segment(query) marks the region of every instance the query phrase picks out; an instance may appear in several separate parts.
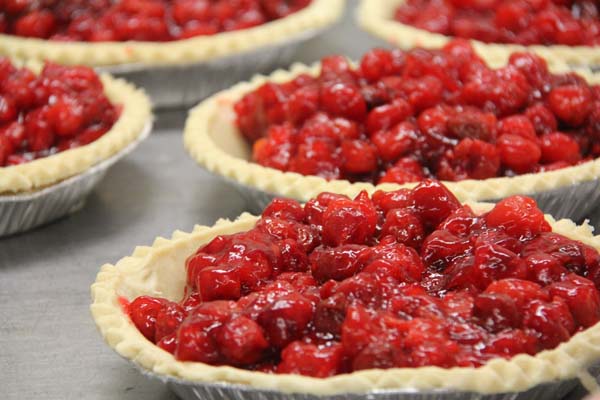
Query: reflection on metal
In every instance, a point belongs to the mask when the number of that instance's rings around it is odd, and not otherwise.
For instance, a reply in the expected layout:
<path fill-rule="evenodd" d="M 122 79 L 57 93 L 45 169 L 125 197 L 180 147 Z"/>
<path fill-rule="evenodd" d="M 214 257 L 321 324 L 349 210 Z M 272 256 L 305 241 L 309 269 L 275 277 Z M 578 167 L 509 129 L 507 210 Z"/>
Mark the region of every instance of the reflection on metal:
<path fill-rule="evenodd" d="M 95 165 L 84 172 L 41 190 L 26 194 L 8 195 L 0 195 L 0 237 L 24 232 L 55 220 L 64 216 L 75 212 L 82 208 L 87 197 L 104 176 L 110 167 L 130 152 L 150 134 L 153 124 L 149 122 L 138 139 L 130 144 L 117 154 Z"/>

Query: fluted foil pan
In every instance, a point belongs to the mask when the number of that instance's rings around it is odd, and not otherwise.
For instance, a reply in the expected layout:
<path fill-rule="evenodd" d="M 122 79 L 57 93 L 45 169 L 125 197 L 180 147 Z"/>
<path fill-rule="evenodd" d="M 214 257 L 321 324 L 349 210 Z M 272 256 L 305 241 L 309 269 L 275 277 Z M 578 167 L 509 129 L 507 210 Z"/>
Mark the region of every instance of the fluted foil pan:
<path fill-rule="evenodd" d="M 578 379 L 574 379 L 544 383 L 522 392 L 499 393 L 489 394 L 441 389 L 437 390 L 404 389 L 392 390 L 379 390 L 361 394 L 357 393 L 351 393 L 321 396 L 303 393 L 286 393 L 272 390 L 252 388 L 253 387 L 218 382 L 214 383 L 209 383 L 186 381 L 150 372 L 140 367 L 133 363 L 143 374 L 152 379 L 159 380 L 165 384 L 183 400 L 337 400 L 570 400 L 569 393 L 573 392 L 575 388 L 581 388 Z M 596 372 L 597 367 L 593 367 L 589 370 Z"/>
<path fill-rule="evenodd" d="M 593 180 L 555 189 L 526 195 L 535 199 L 541 210 L 557 219 L 566 218 L 579 222 L 586 218 L 590 218 L 595 211 L 598 211 L 600 204 L 600 180 Z M 280 196 L 238 183 L 230 179 L 221 177 L 234 186 L 246 202 L 247 211 L 256 214 L 260 214 L 265 207 L 276 197 Z M 502 199 L 477 199 L 477 201 L 488 202 L 496 202 Z"/>
<path fill-rule="evenodd" d="M 183 65 L 161 66 L 149 66 L 141 64 L 130 64 L 96 68 L 102 72 L 107 72 L 114 76 L 123 78 L 139 87 L 142 87 L 151 98 L 155 109 L 161 109 L 174 108 L 192 105 L 217 92 L 247 79 L 256 74 L 261 74 L 269 73 L 277 68 L 290 63 L 299 46 L 317 35 L 325 29 L 313 29 L 302 33 L 289 40 L 273 45 L 205 62 Z"/>
<path fill-rule="evenodd" d="M 148 122 L 143 131 L 137 139 L 115 155 L 98 163 L 84 172 L 41 190 L 26 194 L 8 195 L 0 195 L 0 237 L 24 232 L 40 226 L 80 210 L 83 206 L 87 197 L 95 187 L 103 178 L 110 167 L 130 152 L 150 134 L 153 122 Z"/>
<path fill-rule="evenodd" d="M 569 186 L 533 194 L 528 195 L 536 200 L 539 206 L 545 213 L 550 214 L 557 219 L 564 218 L 568 218 L 578 222 L 590 217 L 597 210 L 600 203 L 600 182 L 598 179 Z M 497 198 L 495 201 L 501 200 Z"/>

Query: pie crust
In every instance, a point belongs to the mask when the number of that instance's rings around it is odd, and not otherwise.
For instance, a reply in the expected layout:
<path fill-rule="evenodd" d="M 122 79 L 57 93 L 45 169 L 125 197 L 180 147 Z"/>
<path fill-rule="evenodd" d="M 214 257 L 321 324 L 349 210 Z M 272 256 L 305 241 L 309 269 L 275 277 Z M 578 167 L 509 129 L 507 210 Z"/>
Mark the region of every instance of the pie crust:
<path fill-rule="evenodd" d="M 340 193 L 353 197 L 363 190 L 373 193 L 376 189 L 395 190 L 401 187 L 414 187 L 417 183 L 401 185 L 388 183 L 375 186 L 370 183 L 352 183 L 346 180 L 335 180 L 329 181 L 316 176 L 304 176 L 298 173 L 286 172 L 262 166 L 251 161 L 251 147 L 235 126 L 235 115 L 232 105 L 246 93 L 252 91 L 267 81 L 286 82 L 303 73 L 317 76 L 320 68 L 318 64 L 310 67 L 295 63 L 289 71 L 280 70 L 267 77 L 258 75 L 250 82 L 241 83 L 206 100 L 191 110 L 185 127 L 184 138 L 185 147 L 194 159 L 207 170 L 235 183 L 275 195 L 306 201 L 325 191 Z M 500 177 L 481 180 L 467 180 L 443 183 L 462 201 L 471 200 L 475 201 L 494 200 L 516 194 L 525 194 L 530 195 L 595 180 L 600 174 L 600 158 L 579 165 L 548 172 L 520 175 L 513 177 Z M 594 74 L 587 70 L 575 70 L 593 84 L 600 84 L 600 74 Z M 550 67 L 552 72 L 564 72 L 568 70 L 568 66 L 555 64 Z M 504 62 L 490 61 L 489 65 L 495 68 L 504 65 Z"/>
<path fill-rule="evenodd" d="M 114 265 L 107 264 L 103 266 L 91 288 L 92 299 L 91 312 L 104 339 L 116 352 L 145 370 L 161 377 L 195 382 L 237 384 L 259 389 L 318 395 L 330 395 L 346 393 L 364 393 L 376 390 L 404 389 L 435 390 L 445 389 L 486 393 L 499 393 L 523 391 L 545 382 L 570 379 L 585 373 L 585 369 L 600 358 L 600 323 L 578 334 L 554 349 L 541 352 L 535 356 L 519 355 L 509 360 L 497 358 L 478 368 L 451 368 L 428 367 L 362 371 L 321 379 L 297 375 L 275 375 L 222 366 L 217 367 L 197 362 L 179 362 L 172 355 L 145 339 L 122 308 L 120 298 L 131 300 L 141 295 L 162 297 L 178 302 L 183 295 L 186 282 L 185 261 L 196 249 L 218 235 L 225 235 L 247 230 L 254 226 L 258 218 L 244 213 L 236 221 L 220 220 L 212 227 L 196 226 L 191 233 L 176 231 L 171 239 L 157 238 L 151 247 L 137 247 L 132 256 L 123 258 Z M 554 231 L 600 250 L 600 236 L 594 237 L 592 233 L 593 228 L 586 224 L 577 226 L 570 220 L 555 221 L 551 216 L 546 216 Z M 490 209 L 492 204 L 470 203 L 476 213 L 482 213 Z"/>
<path fill-rule="evenodd" d="M 309 6 L 284 18 L 267 23 L 253 28 L 169 42 L 142 42 L 138 41 L 94 43 L 84 42 L 67 42 L 51 41 L 0 34 L 0 54 L 18 59 L 51 60 L 62 64 L 98 66 L 138 63 L 146 65 L 170 65 L 203 62 L 279 43 L 299 35 L 306 31 L 322 29 L 336 21 L 344 10 L 346 0 L 313 0 Z"/>
<path fill-rule="evenodd" d="M 356 17 L 360 26 L 372 34 L 403 48 L 409 48 L 417 46 L 428 47 L 441 47 L 453 38 L 452 37 L 426 31 L 395 21 L 392 17 L 395 11 L 406 0 L 361 0 L 356 12 Z M 525 46 L 514 44 L 485 43 L 477 40 L 471 40 L 474 47 L 481 56 L 487 59 L 496 59 L 507 60 L 511 53 L 518 51 L 529 51 L 534 52 L 547 59 L 549 63 L 560 62 L 581 66 L 592 66 L 600 64 L 600 47 L 555 45 L 548 46 L 540 45 Z"/>
<path fill-rule="evenodd" d="M 101 161 L 114 155 L 126 147 L 140 136 L 152 117 L 150 101 L 143 91 L 122 80 L 113 78 L 108 75 L 100 75 L 105 93 L 111 102 L 116 105 L 122 105 L 121 115 L 110 130 L 97 140 L 85 146 L 57 153 L 53 155 L 15 166 L 0 167 L 0 195 L 9 195 L 29 193 L 49 186 L 81 173 Z M 35 63 L 30 63 L 26 66 L 35 72 L 40 72 L 42 65 Z"/>

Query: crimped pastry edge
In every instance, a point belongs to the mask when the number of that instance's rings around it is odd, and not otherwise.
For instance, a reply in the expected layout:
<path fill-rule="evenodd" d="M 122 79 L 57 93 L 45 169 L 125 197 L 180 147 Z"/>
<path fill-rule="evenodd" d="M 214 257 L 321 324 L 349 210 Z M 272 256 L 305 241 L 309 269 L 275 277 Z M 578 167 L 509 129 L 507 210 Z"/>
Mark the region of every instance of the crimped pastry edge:
<path fill-rule="evenodd" d="M 143 42 L 139 41 L 117 42 L 62 42 L 20 37 L 12 35 L 0 34 L 0 54 L 14 59 L 31 60 L 48 60 L 71 65 L 106 66 L 128 64 L 142 64 L 146 66 L 177 65 L 209 61 L 279 43 L 290 39 L 307 31 L 322 29 L 334 23 L 342 14 L 346 0 L 314 0 L 308 7 L 284 18 L 248 29 L 168 42 Z"/>
<path fill-rule="evenodd" d="M 249 82 L 243 82 L 217 94 L 202 102 L 190 111 L 184 131 L 184 143 L 188 152 L 202 167 L 215 174 L 238 183 L 275 195 L 293 198 L 300 201 L 306 201 L 324 191 L 335 192 L 353 196 L 362 190 L 366 190 L 370 193 L 378 189 L 385 190 L 393 190 L 403 187 L 414 187 L 418 183 L 411 183 L 403 185 L 389 184 L 352 183 L 346 180 L 337 180 L 329 181 L 316 176 L 304 176 L 298 173 L 284 172 L 246 160 L 242 154 L 241 135 L 237 134 L 231 109 L 233 104 L 246 93 L 268 81 L 277 82 L 286 82 L 303 73 L 318 75 L 320 68 L 319 63 L 309 67 L 301 64 L 295 64 L 288 70 L 279 70 L 268 76 L 257 76 Z M 600 174 L 600 158 L 582 164 L 558 170 L 540 173 L 519 175 L 514 177 L 501 177 L 482 180 L 468 180 L 444 183 L 461 200 L 485 201 L 498 199 L 515 194 L 524 194 L 531 195 L 597 179 Z M 577 71 L 591 83 L 600 84 L 600 74 L 594 74 L 584 68 Z M 556 63 L 550 67 L 553 72 L 564 72 L 572 70 L 565 65 Z M 489 60 L 490 67 L 504 66 L 502 62 Z M 218 136 L 224 144 L 218 144 L 214 139 Z M 223 150 L 223 146 L 229 146 L 229 151 Z"/>
<path fill-rule="evenodd" d="M 123 107 L 121 114 L 111 129 L 96 141 L 84 146 L 62 152 L 19 165 L 6 167 L 0 167 L 0 195 L 28 194 L 60 182 L 83 172 L 99 162 L 116 154 L 138 138 L 143 132 L 145 127 L 152 119 L 151 106 L 150 101 L 144 92 L 123 80 L 114 78 L 103 73 L 100 77 L 104 86 L 105 93 L 112 103 Z M 25 66 L 38 73 L 42 67 L 40 63 L 30 62 Z"/>
<path fill-rule="evenodd" d="M 541 352 L 534 356 L 519 355 L 509 360 L 495 359 L 478 368 L 451 368 L 427 367 L 360 371 L 324 379 L 293 375 L 275 375 L 249 371 L 226 366 L 217 367 L 195 362 L 181 362 L 143 337 L 123 310 L 119 300 L 122 295 L 130 300 L 140 295 L 163 296 L 175 301 L 180 300 L 185 282 L 185 258 L 217 235 L 225 235 L 251 229 L 258 218 L 246 213 L 234 221 L 220 220 L 212 227 L 196 226 L 191 233 L 175 231 L 170 239 L 158 237 L 151 246 L 137 247 L 131 256 L 123 258 L 114 265 L 107 264 L 102 267 L 91 289 L 92 300 L 91 313 L 106 343 L 119 354 L 145 370 L 165 379 L 174 379 L 198 383 L 221 383 L 247 386 L 251 388 L 289 393 L 304 393 L 323 396 L 347 393 L 367 393 L 379 390 L 417 390 L 421 391 L 442 390 L 475 392 L 487 394 L 524 391 L 543 383 L 575 378 L 600 358 L 600 323 L 579 333 L 555 349 Z M 578 226 L 566 219 L 557 221 L 547 214 L 546 218 L 556 232 L 600 249 L 600 238 L 592 234 L 593 228 L 586 224 Z M 468 203 L 477 212 L 486 212 L 493 205 L 482 203 Z"/>
<path fill-rule="evenodd" d="M 356 19 L 362 28 L 372 34 L 386 41 L 403 48 L 409 48 L 417 46 L 430 47 L 441 47 L 454 38 L 452 37 L 433 33 L 398 22 L 393 19 L 393 12 L 406 0 L 362 0 L 356 10 Z M 507 60 L 511 53 L 518 51 L 529 51 L 534 52 L 545 58 L 550 63 L 566 63 L 577 66 L 600 66 L 600 46 L 577 46 L 555 45 L 548 46 L 540 45 L 525 46 L 514 44 L 486 43 L 476 40 L 470 40 L 477 52 L 485 59 Z"/>

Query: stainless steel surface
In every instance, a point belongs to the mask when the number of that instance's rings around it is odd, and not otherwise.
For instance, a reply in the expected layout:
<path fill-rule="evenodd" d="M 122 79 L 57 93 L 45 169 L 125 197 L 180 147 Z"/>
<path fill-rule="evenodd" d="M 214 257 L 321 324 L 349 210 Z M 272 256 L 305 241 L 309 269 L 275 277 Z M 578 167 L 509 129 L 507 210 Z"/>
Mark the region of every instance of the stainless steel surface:
<path fill-rule="evenodd" d="M 84 206 L 87 196 L 104 177 L 109 168 L 136 148 L 141 142 L 147 138 L 152 129 L 152 121 L 149 121 L 138 138 L 117 154 L 101 162 L 82 173 L 65 180 L 59 183 L 29 194 L 0 196 L 0 237 L 27 231 L 53 221 L 66 215 L 76 212 Z"/>
<path fill-rule="evenodd" d="M 199 171 L 184 151 L 181 141 L 181 131 L 185 112 L 160 116 L 154 133 L 132 153 L 112 168 L 90 196 L 82 210 L 66 218 L 27 233 L 0 239 L 0 399 L 172 399 L 176 398 L 164 385 L 150 381 L 121 359 L 104 344 L 89 314 L 90 295 L 89 288 L 103 262 L 113 262 L 130 253 L 138 244 L 151 244 L 155 237 L 169 235 L 176 229 L 191 230 L 195 224 L 213 224 L 220 216 L 233 218 L 244 210 L 244 203 L 234 189 Z"/>
<path fill-rule="evenodd" d="M 191 230 L 194 224 L 212 224 L 220 217 L 234 218 L 247 207 L 235 188 L 204 172 L 188 157 L 183 148 L 181 136 L 185 112 L 159 114 L 154 133 L 131 154 L 115 165 L 92 193 L 83 209 L 73 215 L 28 233 L 0 240 L 0 399 L 72 399 L 107 400 L 118 399 L 175 400 L 175 396 L 163 382 L 149 379 L 119 357 L 102 342 L 89 313 L 89 286 L 93 281 L 100 266 L 106 262 L 115 262 L 120 258 L 131 253 L 136 245 L 151 243 L 155 237 L 169 235 L 176 229 Z M 300 61 L 311 62 L 330 52 L 345 53 L 357 59 L 367 48 L 379 43 L 358 31 L 348 18 L 341 26 L 321 37 L 310 41 L 297 56 Z M 582 398 L 580 390 L 571 399 Z"/>

